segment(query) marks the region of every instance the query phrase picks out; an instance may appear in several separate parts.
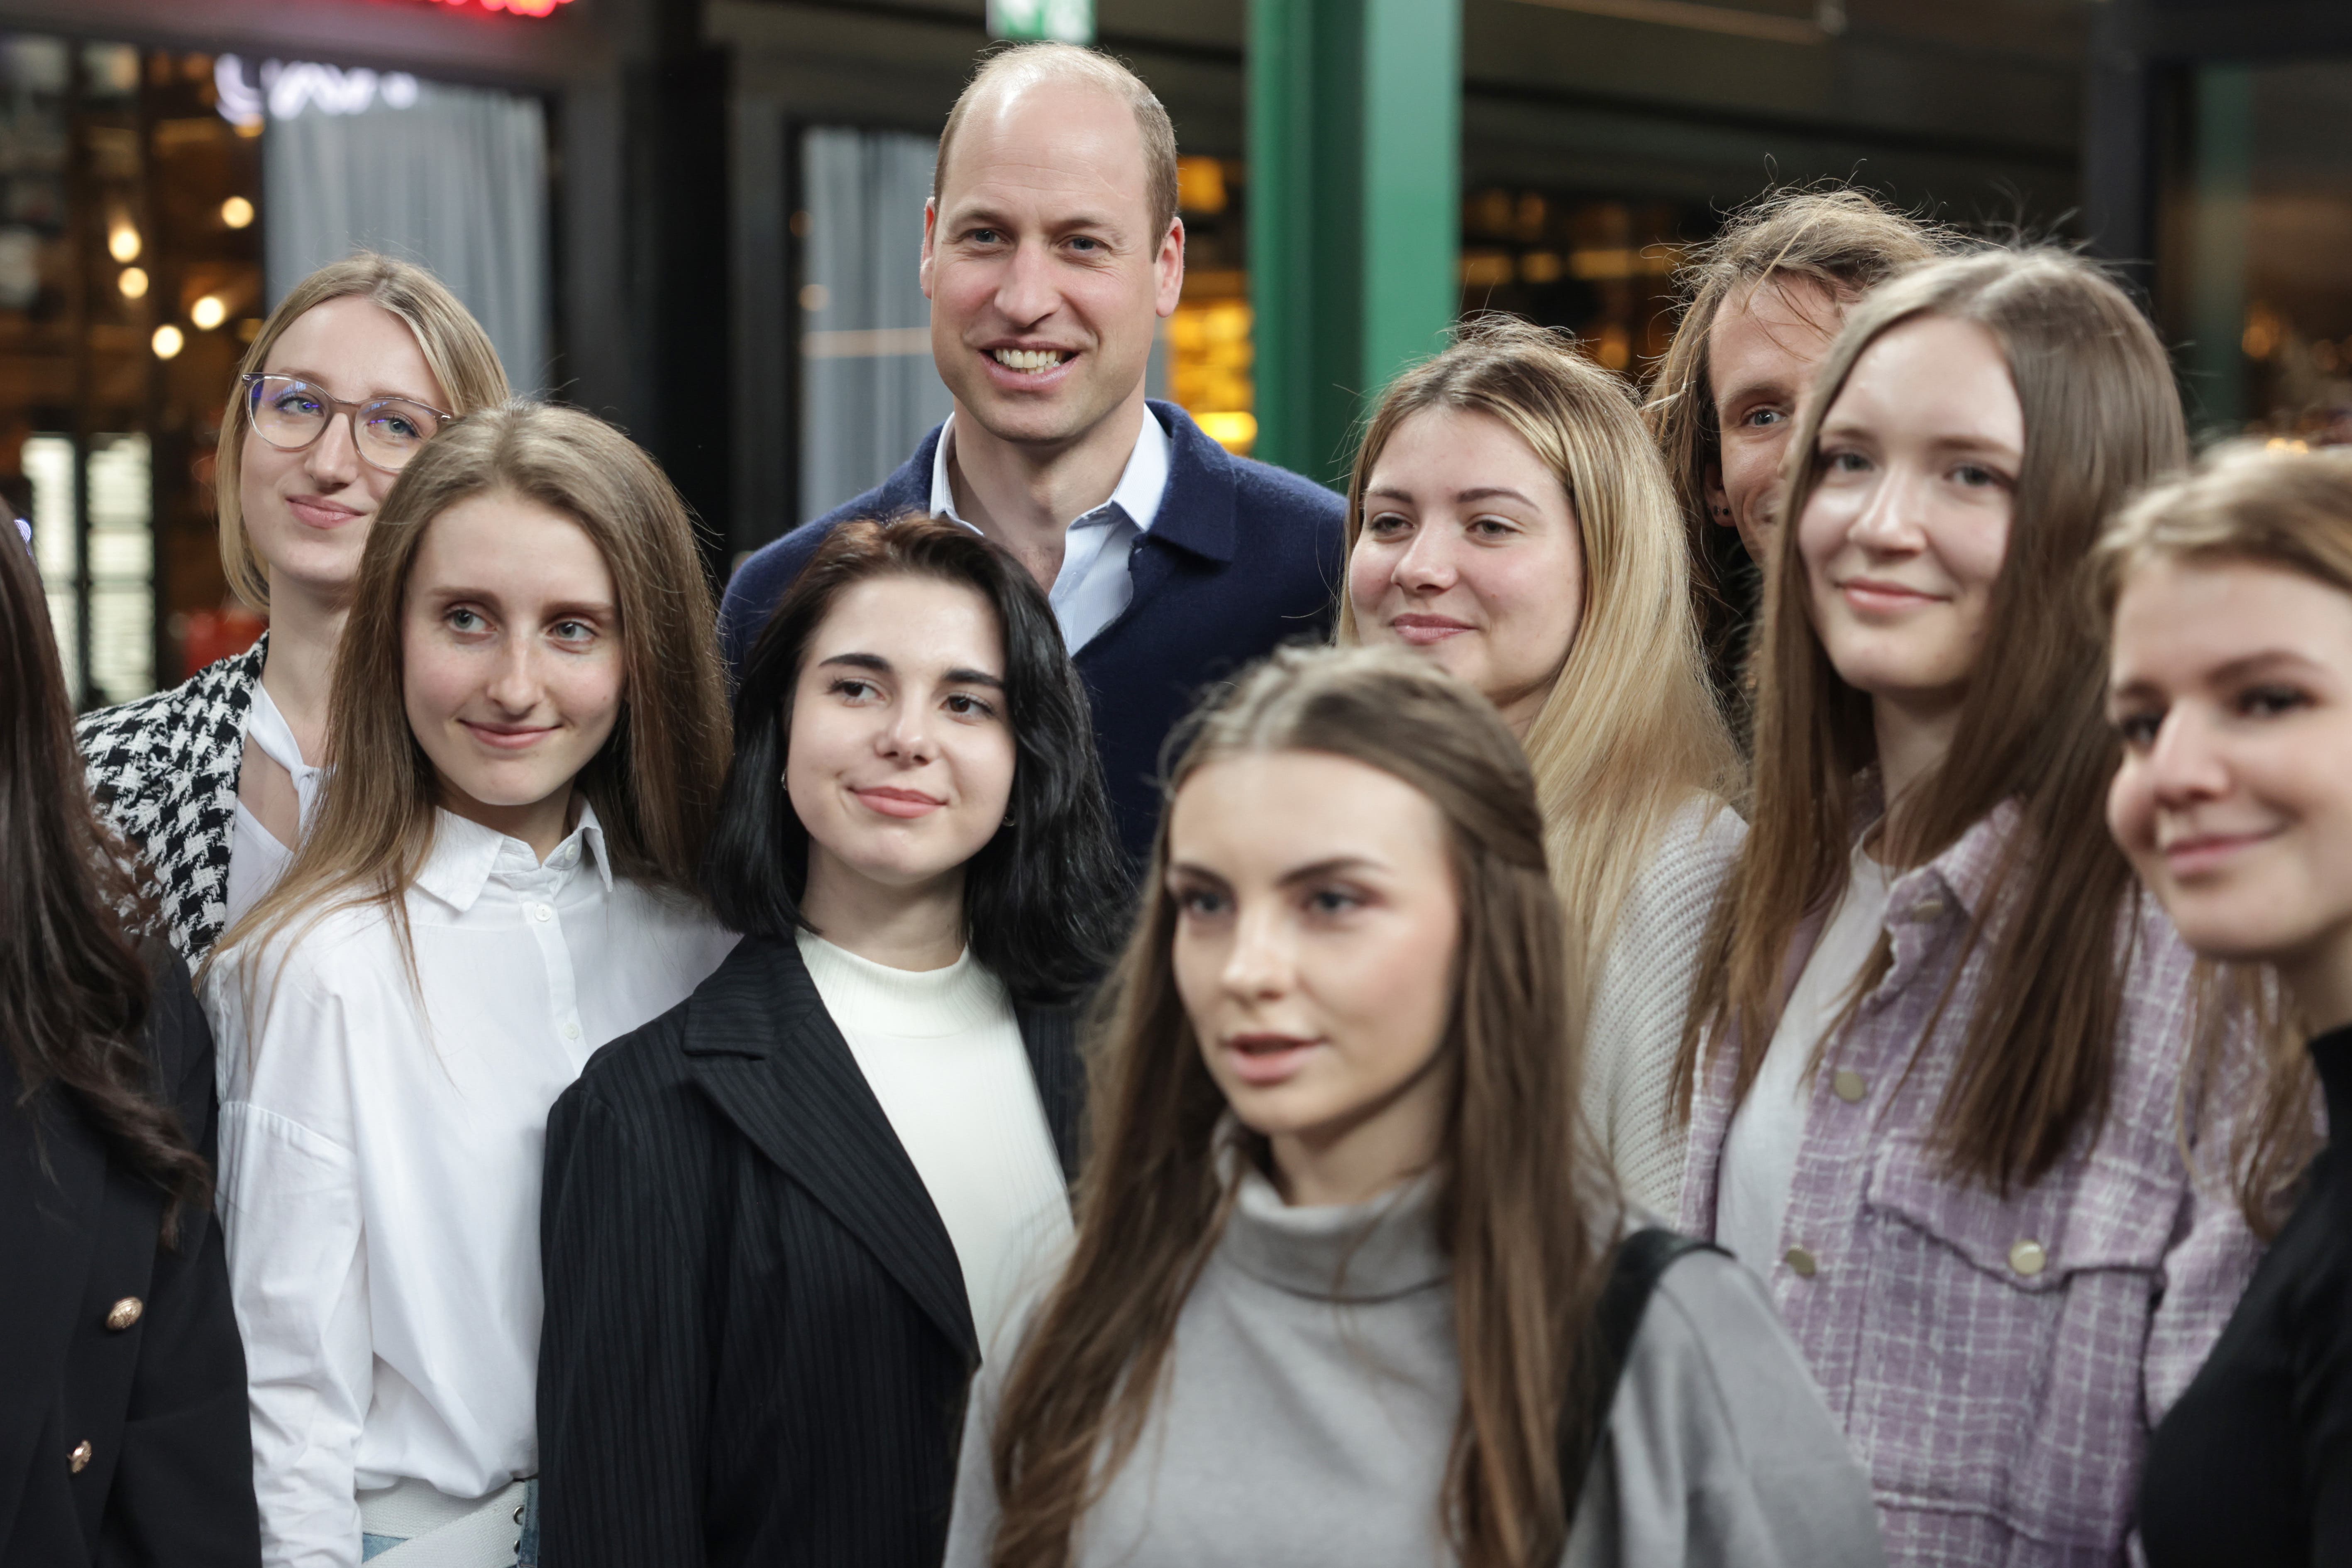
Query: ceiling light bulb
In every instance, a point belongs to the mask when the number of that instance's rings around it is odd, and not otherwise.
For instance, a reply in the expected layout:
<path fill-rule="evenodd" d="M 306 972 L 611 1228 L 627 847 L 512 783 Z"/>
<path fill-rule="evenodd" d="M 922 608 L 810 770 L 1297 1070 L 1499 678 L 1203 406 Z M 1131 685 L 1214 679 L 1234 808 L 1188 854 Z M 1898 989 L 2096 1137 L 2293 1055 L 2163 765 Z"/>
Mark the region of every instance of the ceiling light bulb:
<path fill-rule="evenodd" d="M 190 308 L 190 319 L 197 328 L 208 331 L 218 327 L 226 318 L 226 302 L 218 295 L 209 294 L 197 299 Z"/>
<path fill-rule="evenodd" d="M 184 336 L 175 325 L 165 323 L 155 330 L 151 340 L 153 352 L 158 358 L 167 360 L 173 358 L 181 352 L 184 344 Z"/>
<path fill-rule="evenodd" d="M 110 227 L 109 237 L 109 252 L 118 263 L 130 263 L 138 258 L 142 249 L 142 239 L 137 230 L 127 222 L 119 220 Z"/>
<path fill-rule="evenodd" d="M 241 195 L 232 195 L 223 203 L 220 211 L 222 221 L 230 229 L 243 229 L 253 222 L 256 213 L 253 202 Z"/>
<path fill-rule="evenodd" d="M 147 293 L 150 283 L 148 273 L 137 267 L 130 267 L 123 269 L 118 279 L 118 288 L 126 300 L 139 300 Z"/>

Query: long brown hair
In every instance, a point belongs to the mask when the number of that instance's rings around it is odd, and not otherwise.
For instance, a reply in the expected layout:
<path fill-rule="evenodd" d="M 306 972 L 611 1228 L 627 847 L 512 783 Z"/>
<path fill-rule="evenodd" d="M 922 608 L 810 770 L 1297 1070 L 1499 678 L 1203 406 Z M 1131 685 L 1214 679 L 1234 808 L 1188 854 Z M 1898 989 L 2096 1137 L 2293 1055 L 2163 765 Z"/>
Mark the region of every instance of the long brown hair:
<path fill-rule="evenodd" d="M 1583 566 L 1583 610 L 1573 644 L 1524 741 L 1545 822 L 1547 851 L 1578 963 L 1569 978 L 1571 1015 L 1580 1018 L 1621 910 L 1666 819 L 1694 798 L 1727 798 L 1737 790 L 1737 754 L 1707 686 L 1690 607 L 1686 560 L 1664 471 L 1634 409 L 1631 387 L 1552 332 L 1504 315 L 1467 324 L 1446 351 L 1401 374 L 1383 393 L 1360 441 L 1348 488 L 1347 549 L 1351 555 L 1363 529 L 1365 489 L 1381 452 L 1405 419 L 1432 408 L 1486 414 L 1517 433 L 1556 476 L 1571 502 Z M 1350 595 L 1342 592 L 1337 637 L 1344 645 L 1359 639 Z"/>
<path fill-rule="evenodd" d="M 1169 783 L 1170 800 L 1205 764 L 1238 754 L 1300 749 L 1348 757 L 1393 775 L 1425 795 L 1447 823 L 1462 911 L 1454 1003 L 1444 1046 L 1454 1078 L 1438 1156 L 1437 1232 L 1450 1256 L 1464 1396 L 1441 1496 L 1446 1529 L 1465 1568 L 1525 1568 L 1557 1559 L 1598 1413 L 1588 1412 L 1593 1310 L 1611 1238 L 1609 1179 L 1591 1157 L 1577 1110 L 1577 1032 L 1560 980 L 1564 929 L 1544 862 L 1542 822 L 1522 751 L 1496 712 L 1467 686 L 1399 650 L 1288 650 L 1274 655 L 1196 720 Z M 1109 985 L 1093 1058 L 1095 1148 L 1082 1180 L 1076 1254 L 1017 1355 L 991 1442 L 1002 1516 L 989 1561 L 998 1568 L 1058 1568 L 1068 1562 L 1072 1532 L 1106 1479 L 1130 1458 L 1162 1377 L 1180 1310 L 1222 1230 L 1231 1195 L 1216 1172 L 1213 1142 L 1226 1104 L 1207 1069 L 1171 974 L 1175 907 L 1164 886 L 1170 844 L 1163 813 L 1141 917 Z M 1249 1154 L 1265 1162 L 1264 1142 L 1244 1138 Z"/>
<path fill-rule="evenodd" d="M 612 734 L 575 781 L 596 812 L 614 873 L 690 896 L 719 798 L 730 738 L 711 595 L 683 502 L 652 459 L 613 427 L 580 411 L 518 400 L 455 422 L 425 446 L 395 480 L 365 542 L 352 610 L 337 648 L 327 729 L 333 770 L 317 816 L 279 882 L 225 935 L 215 955 L 250 941 L 259 944 L 344 906 L 375 902 L 389 910 L 406 944 L 403 896 L 430 851 L 439 791 L 433 767 L 411 730 L 404 708 L 404 621 L 411 569 L 431 523 L 450 508 L 480 494 L 510 494 L 572 518 L 601 551 L 615 584 L 624 654 L 624 708 Z"/>
<path fill-rule="evenodd" d="M 271 312 L 244 356 L 225 409 L 216 450 L 215 493 L 218 518 L 217 544 L 228 584 L 251 608 L 267 615 L 269 596 L 267 569 L 243 526 L 241 506 L 242 456 L 251 424 L 251 405 L 243 374 L 265 371 L 271 351 L 291 325 L 318 305 L 344 297 L 363 297 L 406 324 L 450 405 L 443 412 L 462 416 L 505 402 L 509 395 L 509 381 L 487 332 L 445 285 L 422 267 L 364 250 L 322 267 L 297 284 Z"/>
<path fill-rule="evenodd" d="M 2234 445 L 2211 452 L 2192 472 L 2146 492 L 2109 524 L 2092 556 L 2091 576 L 2100 620 L 2108 626 L 2128 580 L 2147 566 L 2168 561 L 2196 565 L 2250 563 L 2287 571 L 2352 596 L 2352 453 L 2340 449 L 2299 453 Z M 2264 1084 L 2235 1143 L 2242 1154 L 2233 1174 L 2242 1209 L 2258 1237 L 2274 1236 L 2288 1198 L 2320 1147 L 2317 1081 L 2305 1048 L 2309 1034 L 2265 965 L 2207 963 L 2201 1011 L 2231 1008 L 2256 1020 L 2266 1043 Z M 2200 1048 L 2210 1052 L 2226 1037 L 2210 1026 L 2199 1030 Z M 2336 1129 L 2338 1142 L 2352 1142 L 2352 1130 Z"/>
<path fill-rule="evenodd" d="M 1919 218 L 1891 210 L 1863 191 L 1837 187 L 1770 189 L 1730 215 L 1718 236 L 1691 252 L 1675 278 L 1680 304 L 1675 332 L 1648 384 L 1643 415 L 1663 454 L 1687 540 L 1696 616 L 1718 692 L 1733 694 L 1759 574 L 1736 531 L 1717 525 L 1707 517 L 1706 476 L 1722 459 L 1709 353 L 1712 329 L 1727 300 L 1747 299 L 1765 284 L 1797 284 L 1841 309 L 1893 275 L 1952 247 L 1956 237 Z M 1802 310 L 1809 300 L 1796 291 L 1790 306 Z M 1833 319 L 1819 323 L 1833 332 Z"/>
<path fill-rule="evenodd" d="M 202 1213 L 210 1202 L 211 1174 L 173 1109 L 157 1099 L 154 1069 L 141 1035 L 152 1005 L 151 980 L 122 916 L 152 917 L 152 900 L 138 879 L 131 851 L 93 812 L 74 738 L 73 719 L 41 584 L 26 548 L 14 537 L 0 536 L 0 1035 L 18 1081 L 17 1103 L 8 1111 L 41 1121 L 51 1088 L 70 1096 L 128 1170 L 165 1194 L 162 1239 L 175 1243 L 181 1214 Z"/>
<path fill-rule="evenodd" d="M 1822 422 L 1860 355 L 1885 331 L 1925 316 L 1975 322 L 2000 345 L 2022 412 L 2025 440 L 2006 553 L 1952 744 L 1944 763 L 1889 812 L 1881 857 L 1899 868 L 1925 864 L 2007 800 L 2021 811 L 1967 942 L 1991 943 L 1990 968 L 1942 1109 L 1943 1142 L 1952 1173 L 2001 1191 L 2034 1182 L 2060 1159 L 2077 1129 L 2105 1113 L 2125 959 L 2116 944 L 2137 883 L 2104 826 L 2104 798 L 2118 753 L 2103 710 L 2105 660 L 2095 626 L 2080 605 L 2080 571 L 2103 521 L 2134 489 L 2185 460 L 2184 422 L 2165 351 L 2140 310 L 2098 269 L 2066 252 L 1994 249 L 1930 264 L 1884 285 L 1856 306 L 1831 353 L 1790 449 L 1790 485 L 1757 642 L 1753 827 L 1710 920 L 1677 1065 L 1675 1096 L 1686 1115 L 1699 1071 L 1702 1037 L 1738 1052 L 1735 1096 L 1748 1092 L 1779 1020 L 1786 955 L 1803 919 L 1835 903 L 1845 889 L 1864 772 L 1876 759 L 1869 698 L 1840 679 L 1813 628 L 1797 527 L 1820 473 L 1816 449 Z M 1883 936 L 1861 989 L 1883 977 L 1889 952 Z"/>

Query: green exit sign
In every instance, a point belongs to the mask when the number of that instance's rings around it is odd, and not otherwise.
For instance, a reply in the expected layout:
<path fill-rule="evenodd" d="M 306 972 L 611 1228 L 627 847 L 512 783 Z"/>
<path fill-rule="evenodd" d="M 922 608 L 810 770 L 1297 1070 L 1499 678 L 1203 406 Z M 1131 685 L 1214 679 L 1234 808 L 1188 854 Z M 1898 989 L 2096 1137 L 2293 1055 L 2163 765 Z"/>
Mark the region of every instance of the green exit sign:
<path fill-rule="evenodd" d="M 1046 39 L 1085 45 L 1093 43 L 1095 27 L 1093 0 L 988 0 L 987 12 L 988 27 L 992 37 L 1005 39 L 1030 40 Z"/>

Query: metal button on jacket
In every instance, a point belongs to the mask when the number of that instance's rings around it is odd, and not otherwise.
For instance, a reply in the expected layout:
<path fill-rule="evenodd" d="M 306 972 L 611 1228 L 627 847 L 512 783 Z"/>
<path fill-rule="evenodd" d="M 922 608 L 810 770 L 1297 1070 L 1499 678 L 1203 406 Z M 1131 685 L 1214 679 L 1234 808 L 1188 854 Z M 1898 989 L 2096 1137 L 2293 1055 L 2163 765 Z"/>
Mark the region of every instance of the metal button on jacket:
<path fill-rule="evenodd" d="M 1812 1254 L 1803 1247 L 1793 1247 L 1784 1254 L 1784 1260 L 1790 1268 L 1801 1278 L 1811 1279 L 1816 1274 L 1818 1265 Z"/>
<path fill-rule="evenodd" d="M 93 1454 L 92 1445 L 87 1440 L 82 1440 L 71 1450 L 68 1457 L 69 1472 L 79 1474 L 89 1465 Z"/>
<path fill-rule="evenodd" d="M 1834 1073 L 1832 1083 L 1833 1092 L 1843 1100 L 1849 1103 L 1859 1102 L 1866 1094 L 1866 1085 L 1861 1075 L 1850 1068 L 1841 1068 Z"/>
<path fill-rule="evenodd" d="M 106 1315 L 105 1325 L 110 1331 L 126 1331 L 137 1323 L 143 1314 L 143 1302 L 136 1297 L 125 1297 L 115 1302 Z"/>
<path fill-rule="evenodd" d="M 2009 1260 L 2012 1268 L 2021 1276 L 2030 1278 L 2040 1275 L 2047 1264 L 2047 1251 L 2038 1241 L 2029 1238 L 2018 1241 L 2010 1248 Z"/>

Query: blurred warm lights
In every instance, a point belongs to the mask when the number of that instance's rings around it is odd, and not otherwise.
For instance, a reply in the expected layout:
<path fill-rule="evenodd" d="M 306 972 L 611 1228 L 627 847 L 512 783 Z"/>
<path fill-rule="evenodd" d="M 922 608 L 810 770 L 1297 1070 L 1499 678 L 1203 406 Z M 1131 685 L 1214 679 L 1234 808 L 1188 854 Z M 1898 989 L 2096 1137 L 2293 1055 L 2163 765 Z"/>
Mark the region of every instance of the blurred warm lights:
<path fill-rule="evenodd" d="M 1195 416 L 1196 422 L 1203 433 L 1230 450 L 1247 452 L 1254 443 L 1257 431 L 1257 422 L 1252 413 L 1240 411 L 1206 411 Z"/>
<path fill-rule="evenodd" d="M 184 336 L 176 325 L 165 323 L 155 330 L 151 341 L 152 351 L 159 359 L 168 360 L 176 356 L 184 346 Z"/>
<path fill-rule="evenodd" d="M 254 220 L 257 212 L 251 201 L 241 195 L 231 195 L 221 205 L 220 215 L 225 226 L 232 229 L 247 228 Z"/>
<path fill-rule="evenodd" d="M 198 329 L 209 331 L 219 327 L 227 316 L 226 302 L 217 294 L 208 294 L 196 300 L 189 310 L 190 320 Z"/>
<path fill-rule="evenodd" d="M 129 263 L 138 258 L 143 247 L 138 230 L 125 219 L 118 218 L 110 225 L 108 241 L 109 253 L 119 263 Z"/>
<path fill-rule="evenodd" d="M 135 300 L 143 298 L 148 291 L 150 281 L 148 274 L 142 268 L 134 266 L 124 268 L 118 278 L 118 287 L 124 299 Z"/>

